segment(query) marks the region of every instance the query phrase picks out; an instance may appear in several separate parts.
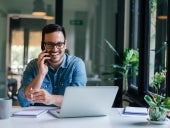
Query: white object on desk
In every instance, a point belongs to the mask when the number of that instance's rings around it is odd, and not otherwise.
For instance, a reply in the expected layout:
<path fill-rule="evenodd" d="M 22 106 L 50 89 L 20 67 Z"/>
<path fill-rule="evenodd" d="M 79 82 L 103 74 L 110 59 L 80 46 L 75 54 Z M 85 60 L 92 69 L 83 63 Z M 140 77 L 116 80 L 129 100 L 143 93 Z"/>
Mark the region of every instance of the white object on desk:
<path fill-rule="evenodd" d="M 26 107 L 28 108 L 24 108 L 18 111 L 13 113 L 12 116 L 17 117 L 35 117 L 33 118 L 38 117 L 43 114 L 47 112 L 49 110 L 45 109 L 43 109 L 36 107 L 38 108 L 34 107 Z"/>
<path fill-rule="evenodd" d="M 143 115 L 148 115 L 148 109 L 144 107 L 134 107 L 126 106 L 124 109 L 123 115 L 124 114 L 130 114 Z"/>
<path fill-rule="evenodd" d="M 144 114 L 124 114 L 124 108 L 117 108 L 117 110 L 121 116 L 128 117 L 145 117 L 146 119 L 150 116 L 147 114 L 148 115 Z"/>

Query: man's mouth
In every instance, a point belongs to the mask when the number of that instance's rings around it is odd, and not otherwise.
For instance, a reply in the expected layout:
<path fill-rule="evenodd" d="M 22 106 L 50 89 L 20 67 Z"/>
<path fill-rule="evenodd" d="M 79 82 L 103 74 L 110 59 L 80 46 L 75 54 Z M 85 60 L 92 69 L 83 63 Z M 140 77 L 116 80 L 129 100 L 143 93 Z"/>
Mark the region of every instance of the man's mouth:
<path fill-rule="evenodd" d="M 50 53 L 50 55 L 55 56 L 59 55 L 56 53 Z"/>

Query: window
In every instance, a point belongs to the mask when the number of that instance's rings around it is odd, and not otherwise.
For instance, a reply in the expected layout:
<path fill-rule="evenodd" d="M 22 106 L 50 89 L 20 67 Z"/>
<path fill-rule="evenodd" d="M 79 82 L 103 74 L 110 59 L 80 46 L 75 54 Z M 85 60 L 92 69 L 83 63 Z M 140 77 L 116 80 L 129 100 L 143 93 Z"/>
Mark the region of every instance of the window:
<path fill-rule="evenodd" d="M 41 31 L 30 31 L 29 34 L 29 38 L 28 53 L 28 62 L 33 59 L 38 57 L 38 55 L 41 51 L 41 46 L 40 48 L 41 44 Z"/>
<path fill-rule="evenodd" d="M 13 14 L 10 18 L 10 40 L 9 38 L 10 46 L 10 53 L 9 62 L 10 62 L 8 66 L 11 67 L 11 70 L 18 74 L 22 73 L 22 69 L 26 66 L 29 61 L 33 59 L 38 57 L 38 55 L 41 51 L 41 36 L 42 28 L 46 25 L 46 21 L 42 19 L 38 19 L 28 18 L 21 17 L 17 19 L 18 18 L 13 18 Z"/>
<path fill-rule="evenodd" d="M 24 47 L 24 32 L 21 28 L 20 30 L 12 30 L 11 35 L 12 35 L 11 38 L 12 36 L 11 47 L 11 67 L 14 71 L 15 70 L 18 68 L 23 68 L 23 63 Z M 17 72 L 16 70 L 15 72 Z"/>
<path fill-rule="evenodd" d="M 130 49 L 134 49 L 139 50 L 138 39 L 139 41 L 139 32 L 138 34 L 139 26 L 139 1 L 137 0 L 131 0 L 130 3 L 130 30 L 129 34 L 130 32 L 129 37 L 130 35 L 129 40 L 129 47 Z M 138 79 L 138 75 L 135 74 L 134 73 L 132 78 L 131 76 L 129 88 L 132 89 L 137 90 L 138 86 L 138 82 L 137 84 Z"/>
<path fill-rule="evenodd" d="M 154 92 L 154 90 L 150 83 L 151 83 L 153 77 L 155 72 L 161 71 L 163 69 L 167 68 L 166 63 L 167 65 L 167 22 L 168 4 L 168 0 L 152 0 L 151 5 L 150 22 L 150 49 L 149 66 L 149 82 L 148 91 Z M 165 92 L 166 88 L 165 84 L 160 87 L 162 88 L 161 90 Z"/>
<path fill-rule="evenodd" d="M 132 83 L 135 79 L 136 80 L 136 84 L 131 84 L 129 90 L 130 90 L 131 94 L 137 94 L 138 97 L 134 97 L 139 101 L 143 102 L 143 98 L 142 95 L 143 95 L 148 92 L 154 92 L 154 90 L 150 83 L 153 77 L 154 73 L 166 68 L 169 69 L 167 62 L 168 62 L 167 49 L 168 36 L 167 32 L 168 24 L 168 0 L 150 0 L 146 1 L 140 0 L 131 0 L 130 9 L 130 42 L 130 47 L 133 48 L 139 48 L 139 56 L 140 54 L 139 61 L 139 74 L 137 78 L 133 78 L 131 82 Z M 170 94 L 165 83 L 162 87 L 162 89 L 166 94 Z M 132 87 L 136 87 L 135 89 Z"/>

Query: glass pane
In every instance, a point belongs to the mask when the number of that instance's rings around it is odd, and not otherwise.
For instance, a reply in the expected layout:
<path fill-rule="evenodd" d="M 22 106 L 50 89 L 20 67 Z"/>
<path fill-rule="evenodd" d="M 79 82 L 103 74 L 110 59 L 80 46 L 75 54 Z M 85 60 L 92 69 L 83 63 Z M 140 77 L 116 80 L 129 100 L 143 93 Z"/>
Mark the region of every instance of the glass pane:
<path fill-rule="evenodd" d="M 6 18 L 8 17 L 10 21 L 9 22 L 9 26 L 6 28 L 9 28 L 9 48 L 10 46 L 9 53 L 9 66 L 12 68 L 25 67 L 25 66 L 32 58 L 37 57 L 37 52 L 39 52 L 41 47 L 42 46 L 35 45 L 35 43 L 39 43 L 40 45 L 40 38 L 37 37 L 42 35 L 39 34 L 34 31 L 41 31 L 43 27 L 47 24 L 54 23 L 55 21 L 55 0 L 44 1 L 44 7 L 46 11 L 47 15 L 45 16 L 40 16 L 32 15 L 32 11 L 34 7 L 33 1 L 31 0 L 32 1 L 23 0 L 19 2 L 16 0 L 14 0 L 10 3 L 5 0 L 1 0 L 1 4 L 2 8 L 7 11 L 8 9 L 8 14 Z M 33 33 L 29 31 L 33 31 L 36 33 L 30 34 L 28 33 Z M 35 41 L 32 40 L 35 39 Z M 51 17 L 48 16 L 53 16 Z"/>
<path fill-rule="evenodd" d="M 140 27 L 138 26 L 140 25 L 139 22 L 140 19 L 138 18 L 140 17 L 139 14 L 139 1 L 137 0 L 131 0 L 130 7 L 130 32 L 129 36 L 130 40 L 129 48 L 132 49 L 140 51 L 139 50 L 139 43 L 138 45 L 139 35 L 140 35 L 139 32 Z M 130 88 L 132 88 L 136 90 L 138 87 L 138 82 L 137 84 L 138 78 L 138 72 L 137 74 L 138 69 L 133 69 L 132 69 L 130 73 L 129 82 Z M 138 68 L 138 66 L 136 67 Z"/>
<path fill-rule="evenodd" d="M 101 80 L 100 77 L 107 77 L 106 80 L 109 76 L 103 76 L 101 75 L 102 73 L 107 71 L 108 69 L 108 65 L 110 65 L 115 62 L 115 56 L 111 50 L 108 47 L 105 42 L 105 39 L 109 41 L 114 47 L 117 45 L 116 42 L 117 36 L 116 32 L 118 24 L 117 21 L 117 11 L 118 5 L 117 0 L 70 0 L 64 0 L 63 3 L 63 26 L 65 27 L 67 38 L 68 43 L 67 46 L 68 49 L 70 54 L 75 55 L 83 59 L 85 63 L 88 79 L 91 83 L 91 79 L 97 82 Z M 115 77 L 110 75 L 109 77 L 110 77 L 114 78 Z M 101 84 L 105 84 L 107 83 L 103 83 Z"/>
<path fill-rule="evenodd" d="M 12 38 L 11 53 L 11 67 L 14 72 L 18 73 L 18 68 L 22 68 L 23 66 L 23 57 L 24 53 L 23 55 L 24 51 L 24 31 L 22 30 L 12 30 Z"/>
<path fill-rule="evenodd" d="M 161 70 L 166 68 L 166 55 L 167 37 L 167 25 L 168 1 L 166 0 L 152 0 L 151 13 L 150 31 L 150 55 L 149 72 L 149 91 L 155 92 L 154 88 L 152 87 L 151 83 L 153 79 L 155 72 L 157 72 L 161 71 Z M 164 92 L 166 88 L 165 85 L 162 85 L 162 89 Z"/>
<path fill-rule="evenodd" d="M 29 39 L 28 54 L 28 62 L 33 59 L 38 57 L 39 52 L 40 54 L 41 49 L 40 45 L 41 47 L 41 31 L 31 31 L 29 34 Z"/>
<path fill-rule="evenodd" d="M 156 35 L 156 14 L 157 8 L 157 4 L 156 0 L 155 3 L 153 0 L 152 4 L 151 13 L 151 20 L 150 27 L 151 25 L 150 29 L 151 27 L 150 32 L 150 60 L 149 67 L 150 65 L 149 70 L 150 68 L 149 77 L 150 75 L 149 79 L 149 83 L 150 83 L 153 77 L 154 73 L 154 70 L 155 66 L 154 68 L 155 58 L 155 49 Z"/>

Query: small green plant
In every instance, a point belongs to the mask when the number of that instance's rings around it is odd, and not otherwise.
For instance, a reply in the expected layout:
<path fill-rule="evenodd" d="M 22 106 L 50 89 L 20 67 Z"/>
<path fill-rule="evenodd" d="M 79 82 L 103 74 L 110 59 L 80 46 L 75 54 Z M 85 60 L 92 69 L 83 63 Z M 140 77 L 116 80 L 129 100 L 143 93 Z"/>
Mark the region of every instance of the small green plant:
<path fill-rule="evenodd" d="M 115 55 L 122 61 L 121 64 L 112 64 L 108 67 L 110 67 L 110 70 L 106 72 L 103 73 L 103 75 L 107 75 L 111 76 L 106 79 L 111 80 L 115 80 L 124 78 L 126 81 L 126 85 L 127 83 L 127 81 L 128 77 L 129 77 L 135 74 L 136 76 L 138 73 L 139 58 L 139 54 L 138 50 L 132 49 L 126 49 L 123 53 L 123 57 L 121 57 L 114 47 L 113 47 L 109 41 L 105 40 L 106 43 L 112 51 L 114 55 Z M 115 75 L 116 73 L 120 74 L 122 76 L 121 78 L 113 77 L 114 73 Z"/>
<path fill-rule="evenodd" d="M 161 88 L 161 84 L 163 84 L 165 80 L 166 76 L 166 70 L 162 70 L 161 72 L 157 72 L 154 74 L 153 81 L 152 80 L 151 84 L 155 89 L 157 94 L 159 94 L 159 92 Z"/>
<path fill-rule="evenodd" d="M 146 95 L 144 96 L 144 100 L 147 102 L 150 107 L 159 107 L 161 109 L 165 109 L 163 110 L 170 109 L 170 98 L 168 97 L 164 97 L 161 95 L 159 93 L 161 86 L 161 84 L 165 81 L 166 75 L 166 70 L 162 70 L 161 72 L 157 72 L 154 74 L 153 81 L 152 80 L 151 85 L 155 88 L 156 92 L 156 94 L 154 94 L 154 93 L 150 95 Z"/>
<path fill-rule="evenodd" d="M 154 75 L 153 80 L 151 84 L 155 89 L 156 91 L 156 93 L 153 93 L 149 95 L 145 95 L 144 98 L 144 99 L 147 103 L 149 106 L 149 114 L 150 120 L 155 121 L 165 121 L 166 119 L 167 114 L 167 110 L 170 110 L 170 98 L 168 97 L 164 97 L 158 93 L 160 93 L 161 84 L 164 83 L 166 76 L 166 70 L 162 70 L 161 72 L 156 72 Z"/>

